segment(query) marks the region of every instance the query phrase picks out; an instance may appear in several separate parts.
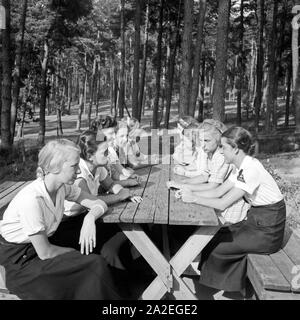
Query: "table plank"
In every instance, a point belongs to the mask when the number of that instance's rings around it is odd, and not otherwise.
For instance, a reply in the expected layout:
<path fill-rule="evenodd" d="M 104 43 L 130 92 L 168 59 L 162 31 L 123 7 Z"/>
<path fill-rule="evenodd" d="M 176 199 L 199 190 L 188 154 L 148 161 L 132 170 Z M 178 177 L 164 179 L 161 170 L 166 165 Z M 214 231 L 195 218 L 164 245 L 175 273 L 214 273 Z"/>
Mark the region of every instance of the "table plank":
<path fill-rule="evenodd" d="M 15 190 L 19 188 L 24 184 L 25 184 L 25 181 L 17 181 L 15 182 L 7 188 L 0 193 L 0 199 L 4 198 L 6 196 Z"/>
<path fill-rule="evenodd" d="M 2 183 L 1 182 L 0 189 L 0 193 L 10 187 L 16 183 L 16 181 L 6 181 Z"/>
<path fill-rule="evenodd" d="M 248 274 L 249 278 L 258 278 L 263 288 L 265 289 L 291 292 L 291 286 L 274 263 L 271 258 L 267 255 L 249 254 L 248 257 L 248 264 L 253 268 L 248 268 Z M 251 272 L 254 272 L 253 277 Z"/>
<path fill-rule="evenodd" d="M 143 200 L 140 204 L 135 215 L 134 219 L 134 223 L 147 223 L 168 224 L 168 194 L 169 192 L 166 186 L 166 181 L 168 181 L 170 169 L 168 165 L 161 164 L 152 167 L 147 183 L 143 197 Z"/>
<path fill-rule="evenodd" d="M 214 209 L 196 204 L 185 203 L 180 199 L 175 198 L 175 191 L 170 189 L 169 219 L 169 224 L 174 225 L 184 225 L 215 226 L 219 225 L 219 221 L 216 214 Z M 173 170 L 174 166 L 174 162 L 172 158 L 170 172 L 170 180 L 174 179 L 175 174 Z"/>
<path fill-rule="evenodd" d="M 282 249 L 286 254 L 292 261 L 295 265 L 300 265 L 300 254 L 299 256 L 300 248 L 300 236 L 299 238 L 295 231 L 290 235 L 290 237 L 286 244 Z"/>
<path fill-rule="evenodd" d="M 295 268 L 294 264 L 282 249 L 279 251 L 270 255 L 271 258 L 274 263 L 281 272 L 283 275 L 291 285 L 291 288 L 292 292 L 300 292 L 300 289 L 297 284 L 292 281 L 292 280 L 295 276 L 296 275 L 292 273 L 293 268 Z"/>
<path fill-rule="evenodd" d="M 102 219 L 104 223 L 117 223 L 124 222 L 128 220 L 132 222 L 135 211 L 132 210 L 132 207 L 128 208 L 128 211 L 123 218 L 122 215 L 123 213 L 127 207 L 132 202 L 126 201 L 119 203 L 109 206 L 108 211 L 103 215 Z M 135 171 L 140 176 L 141 176 L 143 180 L 141 185 L 136 187 L 130 188 L 131 190 L 135 190 L 137 195 L 138 194 L 142 194 L 148 179 L 149 171 L 150 173 L 150 169 L 149 167 L 141 169 Z M 135 206 L 138 204 L 133 204 Z"/>
<path fill-rule="evenodd" d="M 133 222 L 133 217 L 135 213 L 135 207 L 138 204 L 134 204 L 128 201 L 124 201 L 124 202 L 119 203 L 109 206 L 108 210 L 106 213 L 102 218 L 103 222 L 107 223 Z M 150 168 L 144 168 L 142 169 L 136 170 L 136 173 L 141 176 L 143 180 L 141 185 L 136 187 L 131 188 L 129 189 L 134 190 L 136 195 L 142 195 L 144 189 L 147 181 Z M 126 214 L 122 216 L 124 212 L 126 209 L 128 210 Z M 130 208 L 127 208 L 128 206 L 130 204 Z M 132 206 L 133 204 L 134 208 L 133 210 Z"/>
<path fill-rule="evenodd" d="M 138 204 L 131 202 L 127 202 L 127 204 L 120 216 L 120 222 L 129 223 L 133 223 L 135 218 L 136 213 L 140 205 L 143 201 L 139 204 Z M 144 192 L 147 186 L 150 172 L 151 172 L 151 168 L 150 166 L 138 170 L 135 172 L 141 176 L 143 180 L 141 185 L 137 187 L 134 188 L 135 194 L 141 196 L 144 200 Z"/>

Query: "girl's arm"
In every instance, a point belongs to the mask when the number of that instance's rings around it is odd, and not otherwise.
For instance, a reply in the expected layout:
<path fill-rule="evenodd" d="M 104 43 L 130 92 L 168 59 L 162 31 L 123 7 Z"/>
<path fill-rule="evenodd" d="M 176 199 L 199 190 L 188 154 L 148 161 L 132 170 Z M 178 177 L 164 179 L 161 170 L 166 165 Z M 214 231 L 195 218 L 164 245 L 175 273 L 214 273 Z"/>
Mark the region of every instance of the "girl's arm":
<path fill-rule="evenodd" d="M 185 187 L 189 190 L 194 192 L 198 191 L 205 191 L 215 189 L 219 187 L 220 185 L 219 183 L 211 182 L 207 182 L 209 183 L 204 183 L 196 185 L 197 184 L 184 184 L 183 187 L 184 189 Z"/>
<path fill-rule="evenodd" d="M 64 247 L 57 246 L 50 243 L 46 234 L 43 230 L 33 235 L 30 235 L 29 238 L 33 246 L 37 253 L 38 257 L 42 260 L 50 259 L 62 254 L 75 250 L 74 248 Z"/>
<path fill-rule="evenodd" d="M 206 183 L 208 180 L 208 174 L 203 174 L 190 178 L 186 178 L 181 180 L 181 183 L 186 184 L 190 184 L 192 185 Z"/>
<path fill-rule="evenodd" d="M 101 200 L 105 202 L 108 205 L 112 205 L 112 204 L 120 202 L 130 197 L 130 194 L 128 189 L 126 189 L 122 188 L 117 194 L 112 194 L 99 196 L 99 194 L 96 198 Z M 77 179 L 75 183 L 80 187 L 82 191 L 90 194 L 90 192 L 86 182 L 84 179 Z"/>
<path fill-rule="evenodd" d="M 219 198 L 223 196 L 233 188 L 234 188 L 234 183 L 228 179 L 216 188 L 211 190 L 200 191 L 199 194 L 199 196 L 209 198 Z"/>
<path fill-rule="evenodd" d="M 210 207 L 223 211 L 238 200 L 239 200 L 244 196 L 246 192 L 243 190 L 233 187 L 226 194 L 219 198 L 215 197 L 214 198 L 210 198 L 202 196 L 202 193 L 194 193 L 189 191 L 183 190 L 182 193 L 182 198 L 183 202 L 189 202 L 196 203 L 201 205 Z"/>

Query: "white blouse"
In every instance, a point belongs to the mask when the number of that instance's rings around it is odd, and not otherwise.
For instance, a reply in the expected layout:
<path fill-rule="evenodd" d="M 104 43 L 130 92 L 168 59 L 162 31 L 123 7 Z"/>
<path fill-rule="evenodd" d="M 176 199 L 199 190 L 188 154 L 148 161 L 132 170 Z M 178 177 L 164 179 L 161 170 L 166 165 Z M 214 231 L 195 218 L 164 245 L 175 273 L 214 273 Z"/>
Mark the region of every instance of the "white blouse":
<path fill-rule="evenodd" d="M 105 180 L 108 175 L 108 171 L 103 167 L 98 167 L 94 176 L 89 169 L 86 163 L 83 159 L 80 159 L 79 166 L 81 173 L 77 175 L 77 179 L 82 178 L 86 181 L 88 187 L 91 194 L 96 196 L 98 195 L 98 191 L 101 181 Z M 79 214 L 86 210 L 86 209 L 79 204 L 66 200 L 65 199 L 64 207 L 65 205 L 65 210 L 64 214 L 68 216 L 74 216 Z"/>
<path fill-rule="evenodd" d="M 277 184 L 273 178 L 267 170 L 263 166 L 260 161 L 250 156 L 246 156 L 243 161 L 239 169 L 236 169 L 234 173 L 233 171 L 229 177 L 229 178 L 235 185 L 235 187 L 246 191 L 245 198 L 251 205 L 255 206 L 259 206 L 273 204 L 283 199 L 283 196 Z"/>
<path fill-rule="evenodd" d="M 43 179 L 37 177 L 37 179 L 22 189 L 13 199 L 4 213 L 1 228 L 2 235 L 7 241 L 17 243 L 29 243 L 30 241 L 29 236 L 33 235 L 44 230 L 48 237 L 52 235 L 57 229 L 62 219 L 64 212 L 64 200 L 67 199 L 71 201 L 75 201 L 79 198 L 81 191 L 79 187 L 72 185 L 62 185 L 57 192 L 56 197 L 56 204 L 53 203 L 46 189 Z"/>

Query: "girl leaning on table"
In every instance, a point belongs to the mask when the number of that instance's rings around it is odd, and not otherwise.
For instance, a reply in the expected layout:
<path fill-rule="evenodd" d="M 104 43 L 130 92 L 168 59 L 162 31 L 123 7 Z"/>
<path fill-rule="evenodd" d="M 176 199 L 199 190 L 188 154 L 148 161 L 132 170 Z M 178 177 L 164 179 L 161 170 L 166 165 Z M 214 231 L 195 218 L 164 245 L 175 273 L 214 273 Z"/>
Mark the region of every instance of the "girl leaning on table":
<path fill-rule="evenodd" d="M 159 163 L 159 158 L 157 154 L 149 155 L 149 156 L 142 153 L 138 144 L 139 141 L 144 132 L 140 127 L 140 124 L 138 120 L 132 117 L 125 117 L 121 119 L 122 126 L 119 125 L 119 129 L 116 134 L 117 139 L 115 140 L 120 140 L 120 144 L 118 141 L 118 148 L 122 151 L 124 163 L 122 163 L 125 167 L 129 167 L 135 170 L 146 167 L 150 165 L 155 165 Z M 124 139 L 119 139 L 118 136 L 124 137 Z"/>
<path fill-rule="evenodd" d="M 94 250 L 97 246 L 97 239 L 102 236 L 97 231 L 98 225 L 96 221 L 106 212 L 107 206 L 104 201 L 74 185 L 79 170 L 80 151 L 74 143 L 65 139 L 49 141 L 39 152 L 38 160 L 37 179 L 22 189 L 10 203 L 4 214 L 1 230 L 2 234 L 0 248 L 0 264 L 5 267 L 7 288 L 12 293 L 23 299 L 119 299 L 120 297 L 116 290 L 110 272 L 104 259 L 98 254 L 94 254 Z M 61 223 L 64 211 L 64 199 L 74 201 L 90 210 L 85 216 L 81 225 L 75 224 Z M 78 235 L 71 242 L 65 234 L 71 230 Z"/>
<path fill-rule="evenodd" d="M 96 133 L 92 131 L 88 130 L 81 134 L 78 138 L 77 144 L 80 150 L 80 155 L 79 168 L 81 172 L 73 184 L 77 186 L 82 190 L 95 196 L 104 201 L 108 206 L 125 200 L 129 200 L 136 203 L 142 202 L 142 198 L 133 194 L 130 190 L 114 182 L 109 175 L 106 169 L 108 149 L 107 142 L 103 141 L 98 143 L 96 141 Z M 127 239 L 120 229 L 116 224 L 106 224 L 100 223 L 98 227 L 101 240 L 97 241 L 98 250 L 109 264 L 120 269 L 125 269 L 118 255 L 120 247 Z M 65 200 L 65 220 L 72 221 L 73 224 L 81 224 L 88 210 L 77 203 Z M 71 229 L 68 235 L 68 240 L 77 236 Z M 101 195 L 99 190 L 104 192 Z"/>
<path fill-rule="evenodd" d="M 188 134 L 192 128 L 197 128 L 199 124 L 197 120 L 190 116 L 184 116 L 180 117 L 177 123 L 177 131 L 179 134 L 179 144 L 175 147 L 174 152 L 172 156 L 175 164 L 182 166 L 186 166 L 192 164 L 195 159 L 195 152 L 191 138 Z"/>
<path fill-rule="evenodd" d="M 114 119 L 109 116 L 105 116 L 107 117 L 101 121 L 99 127 L 98 126 L 97 140 L 105 140 L 108 145 L 108 162 L 107 167 L 109 171 L 111 178 L 119 184 L 125 187 L 137 186 L 141 182 L 138 175 L 135 174 L 133 169 L 123 167 L 119 158 L 118 149 L 118 140 L 122 141 L 124 138 L 121 134 L 117 137 L 116 133 L 118 130 L 118 122 Z"/>
<path fill-rule="evenodd" d="M 225 159 L 220 147 L 222 133 L 226 131 L 226 127 L 222 122 L 211 119 L 207 119 L 198 126 L 198 134 L 196 137 L 196 145 L 198 150 L 202 149 L 202 154 L 203 152 L 206 156 L 203 162 L 203 156 L 199 159 L 197 159 L 199 165 L 197 176 L 180 179 L 179 181 L 170 181 L 168 184 L 169 187 L 182 188 L 192 191 L 200 191 L 209 190 L 213 191 L 215 189 L 227 179 L 234 166 L 231 164 L 226 163 Z M 244 219 L 249 208 L 249 204 L 244 201 L 244 199 L 240 199 L 224 210 L 220 210 L 218 213 L 223 224 L 236 223 Z"/>
<path fill-rule="evenodd" d="M 202 252 L 202 258 L 198 268 L 201 270 L 200 283 L 211 288 L 228 291 L 239 291 L 246 295 L 246 285 L 247 253 L 271 254 L 279 250 L 282 244 L 284 233 L 286 214 L 286 209 L 283 197 L 275 181 L 258 160 L 252 157 L 253 150 L 252 135 L 242 127 L 232 127 L 223 133 L 221 140 L 222 151 L 227 163 L 233 164 L 236 168 L 222 185 L 212 191 L 192 192 L 188 190 L 182 189 L 182 201 L 191 202 L 218 209 L 223 210 L 238 200 L 244 198 L 249 202 L 250 206 L 246 219 L 238 223 L 222 228 Z"/>

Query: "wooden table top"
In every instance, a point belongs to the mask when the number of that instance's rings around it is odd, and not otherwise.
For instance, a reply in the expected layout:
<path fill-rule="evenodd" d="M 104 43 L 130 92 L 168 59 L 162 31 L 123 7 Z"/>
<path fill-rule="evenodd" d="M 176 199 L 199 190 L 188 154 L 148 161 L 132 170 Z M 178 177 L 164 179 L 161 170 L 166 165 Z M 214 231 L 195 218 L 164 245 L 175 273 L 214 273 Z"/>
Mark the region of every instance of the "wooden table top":
<path fill-rule="evenodd" d="M 173 178 L 173 165 L 170 158 L 170 164 L 161 164 L 137 170 L 136 173 L 142 177 L 142 182 L 141 186 L 135 188 L 136 194 L 143 197 L 143 201 L 139 204 L 128 202 L 124 202 L 110 207 L 108 212 L 103 217 L 104 223 L 149 223 L 158 224 L 181 225 L 214 226 L 220 225 L 214 209 L 195 204 L 184 203 L 181 199 L 175 198 L 175 191 L 167 189 L 166 182 Z"/>
<path fill-rule="evenodd" d="M 102 218 L 104 223 L 147 223 L 160 224 L 181 225 L 216 226 L 220 224 L 214 209 L 195 204 L 183 203 L 181 199 L 175 198 L 175 191 L 167 189 L 166 182 L 173 179 L 174 174 L 173 169 L 172 157 L 170 155 L 172 147 L 171 137 L 164 133 L 164 138 L 156 133 L 159 131 L 152 130 L 151 142 L 143 151 L 143 143 L 140 144 L 142 153 L 155 154 L 165 155 L 161 159 L 160 164 L 137 170 L 136 173 L 142 177 L 142 183 L 139 187 L 130 188 L 135 190 L 135 194 L 143 197 L 143 201 L 139 204 L 128 202 L 123 202 L 109 207 L 108 211 Z M 31 181 L 22 181 L 18 182 L 12 181 L 8 181 L 0 184 L 0 221 L 7 206 L 14 196 L 26 185 Z"/>

